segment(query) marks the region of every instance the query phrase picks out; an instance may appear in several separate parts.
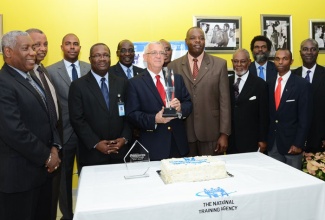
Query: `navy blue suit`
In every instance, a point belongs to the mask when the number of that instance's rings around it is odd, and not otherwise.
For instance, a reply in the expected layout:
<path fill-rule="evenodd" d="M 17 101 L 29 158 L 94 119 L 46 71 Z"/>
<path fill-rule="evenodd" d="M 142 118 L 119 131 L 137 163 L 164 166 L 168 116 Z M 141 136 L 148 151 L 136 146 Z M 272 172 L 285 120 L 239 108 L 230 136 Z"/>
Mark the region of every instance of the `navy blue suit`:
<path fill-rule="evenodd" d="M 298 76 L 291 74 L 284 88 L 278 110 L 276 110 L 275 105 L 274 93 L 275 89 L 276 79 L 271 82 L 269 86 L 269 101 L 270 123 L 268 138 L 268 150 L 272 149 L 275 139 L 277 144 L 278 152 L 283 155 L 286 155 L 292 145 L 304 149 L 306 139 L 310 124 L 312 106 L 311 89 L 310 83 Z"/>
<path fill-rule="evenodd" d="M 275 65 L 272 61 L 267 61 L 267 65 L 266 72 L 263 73 L 266 73 L 266 82 L 269 84 L 275 80 L 277 76 L 277 71 Z M 256 67 L 255 62 L 252 62 L 249 67 L 249 72 L 254 75 L 259 76 L 257 72 L 257 71 Z"/>
<path fill-rule="evenodd" d="M 174 119 L 165 124 L 158 124 L 155 128 L 155 115 L 161 110 L 164 105 L 153 80 L 147 70 L 129 80 L 129 85 L 127 95 L 126 108 L 126 112 L 130 122 L 140 129 L 140 136 L 139 140 L 141 144 L 149 150 L 150 160 L 161 160 L 169 157 L 171 148 L 172 141 L 174 141 L 181 156 L 183 156 L 187 154 L 189 150 L 185 126 L 183 119 Z M 189 94 L 185 86 L 182 76 L 174 73 L 175 97 L 181 102 L 182 116 L 186 117 L 192 112 L 192 105 Z"/>

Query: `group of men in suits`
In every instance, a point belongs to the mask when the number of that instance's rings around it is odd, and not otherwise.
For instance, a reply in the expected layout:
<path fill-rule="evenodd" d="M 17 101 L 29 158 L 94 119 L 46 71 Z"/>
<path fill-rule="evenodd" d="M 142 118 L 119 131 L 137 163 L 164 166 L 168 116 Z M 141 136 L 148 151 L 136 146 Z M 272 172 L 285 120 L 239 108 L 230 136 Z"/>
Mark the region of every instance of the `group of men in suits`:
<path fill-rule="evenodd" d="M 324 91 L 325 75 L 324 68 L 316 63 L 318 53 L 319 49 L 316 41 L 312 39 L 306 39 L 301 44 L 300 52 L 303 62 L 303 66 L 294 71 L 290 71 L 290 67 L 293 62 L 291 51 L 287 50 L 279 49 L 275 55 L 274 63 L 268 60 L 271 42 L 265 36 L 257 36 L 252 40 L 251 49 L 255 61 L 250 64 L 249 52 L 241 48 L 234 53 L 232 61 L 234 67 L 235 75 L 229 75 L 229 85 L 232 98 L 232 132 L 230 136 L 230 143 L 227 152 L 232 153 L 259 151 L 263 152 L 267 150 L 268 155 L 289 165 L 301 170 L 303 151 L 314 153 L 324 151 L 325 126 L 324 113 L 325 94 Z"/>
<path fill-rule="evenodd" d="M 324 151 L 325 125 L 325 69 L 316 63 L 318 52 L 318 45 L 312 38 L 302 42 L 300 52 L 304 65 L 291 73 L 290 68 L 293 61 L 291 51 L 281 49 L 276 52 L 274 63 L 268 60 L 272 44 L 269 39 L 263 36 L 254 37 L 250 46 L 255 62 L 251 62 L 248 51 L 244 49 L 238 49 L 233 55 L 232 62 L 235 74 L 228 76 L 226 60 L 205 53 L 205 35 L 200 27 L 192 27 L 187 31 L 185 40 L 189 53 L 171 62 L 172 49 L 168 41 L 150 42 L 146 47 L 143 55 L 148 68 L 142 69 L 133 65 L 135 52 L 133 42 L 124 39 L 118 44 L 116 54 L 119 59 L 115 66 L 111 66 L 111 53 L 107 45 L 103 43 L 94 44 L 90 49 L 89 57 L 90 65 L 77 59 L 81 48 L 78 36 L 69 33 L 63 37 L 61 48 L 64 59 L 46 68 L 41 63 L 47 53 L 47 42 L 46 35 L 38 29 L 28 29 L 28 33 L 17 31 L 6 33 L 1 42 L 5 63 L 0 72 L 0 177 L 0 219 L 7 219 L 49 219 L 54 219 L 58 197 L 63 219 L 73 219 L 72 204 L 72 180 L 74 160 L 76 155 L 79 174 L 83 166 L 117 163 L 121 162 L 128 148 L 128 142 L 137 139 L 149 150 L 150 160 L 159 160 L 171 157 L 210 155 L 258 151 L 267 152 L 272 157 L 300 169 L 303 151 L 314 152 Z M 166 100 L 166 74 L 172 73 L 173 96 Z M 163 117 L 166 106 L 176 109 L 178 117 Z M 62 164 L 58 152 L 62 153 Z M 167 65 L 170 72 L 164 70 Z"/>

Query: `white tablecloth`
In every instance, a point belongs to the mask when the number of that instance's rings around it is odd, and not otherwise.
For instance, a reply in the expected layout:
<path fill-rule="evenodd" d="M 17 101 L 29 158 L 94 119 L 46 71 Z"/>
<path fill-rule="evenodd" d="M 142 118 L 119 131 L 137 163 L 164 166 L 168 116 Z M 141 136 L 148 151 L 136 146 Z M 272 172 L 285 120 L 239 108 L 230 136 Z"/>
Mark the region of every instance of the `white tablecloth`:
<path fill-rule="evenodd" d="M 100 220 L 133 219 L 189 220 L 193 219 L 244 220 L 325 220 L 325 182 L 286 165 L 260 153 L 248 153 L 217 157 L 225 161 L 227 171 L 235 176 L 228 178 L 203 182 L 187 183 L 164 184 L 156 171 L 160 169 L 160 162 L 130 164 L 128 172 L 125 164 L 83 167 L 80 179 L 74 220 Z M 125 175 L 144 172 L 149 165 L 149 177 L 134 179 L 124 179 Z"/>

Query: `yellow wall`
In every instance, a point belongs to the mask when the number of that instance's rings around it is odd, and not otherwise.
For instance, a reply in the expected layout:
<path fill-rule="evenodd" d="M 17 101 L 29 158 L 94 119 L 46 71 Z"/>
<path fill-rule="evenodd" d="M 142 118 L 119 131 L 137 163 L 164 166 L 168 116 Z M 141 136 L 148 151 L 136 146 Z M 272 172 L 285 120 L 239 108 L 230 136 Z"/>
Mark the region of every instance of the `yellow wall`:
<path fill-rule="evenodd" d="M 307 2 L 300 0 L 290 0 L 286 1 L 280 0 L 265 1 L 257 0 L 144 0 L 126 0 L 122 1 L 114 0 L 35 0 L 31 1 L 21 0 L 0 0 L 0 14 L 3 14 L 3 33 L 13 30 L 25 30 L 32 27 L 40 28 L 46 33 L 49 43 L 49 52 L 43 63 L 47 66 L 63 58 L 60 48 L 62 37 L 66 34 L 72 32 L 79 36 L 82 47 L 80 59 L 88 62 L 89 49 L 92 44 L 99 42 L 105 42 L 112 50 L 112 64 L 118 61 L 115 55 L 117 43 L 121 40 L 126 38 L 132 41 L 150 41 L 164 38 L 168 40 L 184 40 L 187 29 L 193 25 L 193 15 L 214 16 L 242 16 L 242 47 L 248 49 L 251 39 L 256 35 L 261 34 L 260 14 L 292 15 L 292 33 L 294 62 L 293 67 L 300 66 L 299 45 L 302 40 L 309 37 L 309 19 L 325 19 L 323 11 L 324 0 L 311 0 Z M 232 68 L 230 64 L 231 54 L 215 54 L 228 61 L 228 68 Z M 325 55 L 320 53 L 318 61 L 321 65 L 325 65 Z M 0 55 L 0 66 L 3 65 L 2 55 Z"/>
<path fill-rule="evenodd" d="M 126 0 L 122 1 L 112 0 L 39 0 L 28 1 L 22 0 L 0 0 L 0 14 L 3 14 L 4 26 L 4 33 L 16 29 L 25 30 L 32 27 L 40 28 L 46 33 L 49 41 L 49 52 L 43 64 L 49 65 L 63 58 L 60 49 L 61 39 L 66 33 L 73 32 L 79 36 L 82 47 L 80 59 L 88 62 L 89 47 L 96 42 L 104 42 L 112 49 L 112 63 L 118 62 L 115 54 L 117 43 L 121 40 L 126 38 L 132 41 L 150 41 L 162 38 L 169 40 L 184 40 L 187 29 L 193 25 L 193 15 L 214 16 L 242 16 L 242 47 L 248 49 L 252 37 L 261 33 L 260 14 L 292 15 L 292 26 L 293 52 L 295 61 L 293 67 L 300 66 L 299 45 L 301 41 L 309 36 L 309 19 L 325 19 L 322 8 L 324 0 L 312 0 L 307 3 L 301 0 L 291 0 L 287 1 L 273 0 L 272 4 L 257 0 L 233 0 L 229 1 L 221 0 L 149 0 Z M 225 59 L 230 63 L 231 54 L 215 54 Z M 320 54 L 318 60 L 320 64 L 325 65 L 325 54 Z M 2 55 L 0 55 L 0 66 L 3 64 Z"/>

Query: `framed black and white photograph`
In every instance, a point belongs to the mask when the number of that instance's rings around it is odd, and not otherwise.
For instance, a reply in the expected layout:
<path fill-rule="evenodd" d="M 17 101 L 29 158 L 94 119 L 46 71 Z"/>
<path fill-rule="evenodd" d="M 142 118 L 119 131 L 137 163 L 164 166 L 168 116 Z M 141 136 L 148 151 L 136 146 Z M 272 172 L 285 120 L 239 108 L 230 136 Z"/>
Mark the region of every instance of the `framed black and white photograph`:
<path fill-rule="evenodd" d="M 241 48 L 241 43 L 242 39 L 241 34 L 241 17 L 220 17 L 198 16 L 193 16 L 193 25 L 202 28 L 205 34 L 205 51 L 213 53 L 233 53 L 236 49 Z"/>
<path fill-rule="evenodd" d="M 3 16 L 4 15 L 0 14 L 0 41 L 2 39 L 3 33 Z M 0 46 L 0 54 L 2 54 L 2 49 Z"/>
<path fill-rule="evenodd" d="M 309 32 L 310 37 L 318 42 L 319 50 L 320 53 L 325 53 L 325 21 L 324 19 L 322 20 L 310 20 L 310 32 Z"/>
<path fill-rule="evenodd" d="M 272 44 L 271 50 L 269 59 L 273 60 L 275 55 L 276 50 L 281 49 L 288 49 L 292 52 L 292 26 L 291 15 L 261 15 L 261 34 L 265 36 L 271 40 Z"/>

